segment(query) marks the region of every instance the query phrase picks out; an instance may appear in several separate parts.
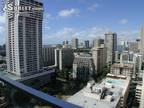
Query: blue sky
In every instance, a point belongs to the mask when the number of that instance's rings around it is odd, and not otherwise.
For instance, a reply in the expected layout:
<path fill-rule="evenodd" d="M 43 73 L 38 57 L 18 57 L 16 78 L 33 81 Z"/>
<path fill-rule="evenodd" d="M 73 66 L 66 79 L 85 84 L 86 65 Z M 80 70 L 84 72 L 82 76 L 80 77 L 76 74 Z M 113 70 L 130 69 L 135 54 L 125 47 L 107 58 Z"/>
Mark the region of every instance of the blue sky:
<path fill-rule="evenodd" d="M 43 34 L 43 44 L 51 44 L 62 43 L 63 40 L 68 40 L 70 41 L 72 37 L 78 37 L 81 41 L 86 40 L 91 40 L 98 37 L 104 37 L 105 32 L 112 31 L 117 33 L 118 35 L 118 39 L 121 40 L 133 40 L 137 38 L 139 38 L 140 27 L 144 24 L 144 11 L 143 13 L 144 8 L 143 3 L 144 5 L 144 0 L 42 0 L 44 4 L 44 13 Z M 1 14 L 0 19 L 0 44 L 3 44 L 5 41 L 4 30 L 4 19 L 3 14 Z"/>

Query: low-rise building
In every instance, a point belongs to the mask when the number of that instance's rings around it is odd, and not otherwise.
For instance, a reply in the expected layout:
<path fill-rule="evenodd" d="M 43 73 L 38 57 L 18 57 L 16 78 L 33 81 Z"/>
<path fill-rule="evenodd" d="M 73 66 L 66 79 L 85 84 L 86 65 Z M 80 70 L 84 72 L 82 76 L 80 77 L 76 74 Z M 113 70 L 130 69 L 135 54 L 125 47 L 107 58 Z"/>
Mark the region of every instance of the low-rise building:
<path fill-rule="evenodd" d="M 130 84 L 131 80 L 130 77 L 120 76 L 116 76 L 109 74 L 108 75 L 100 84 L 98 84 L 93 81 L 89 82 L 86 87 L 81 90 L 67 100 L 69 102 L 77 105 L 84 108 L 126 108 L 126 103 L 129 92 Z"/>
<path fill-rule="evenodd" d="M 133 77 L 134 75 L 134 70 L 135 72 L 134 65 L 135 64 L 127 63 L 128 64 L 124 63 L 114 63 L 111 67 L 111 72 L 109 73 L 116 75 L 121 75 L 129 77 Z"/>

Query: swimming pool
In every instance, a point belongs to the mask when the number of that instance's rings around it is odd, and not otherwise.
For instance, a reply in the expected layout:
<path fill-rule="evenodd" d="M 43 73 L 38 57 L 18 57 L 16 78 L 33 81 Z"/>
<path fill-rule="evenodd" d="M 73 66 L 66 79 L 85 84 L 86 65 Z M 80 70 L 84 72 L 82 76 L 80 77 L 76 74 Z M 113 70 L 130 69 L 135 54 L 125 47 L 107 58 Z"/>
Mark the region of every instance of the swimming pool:
<path fill-rule="evenodd" d="M 108 78 L 107 83 L 118 86 L 118 85 L 122 85 L 123 83 L 123 81 L 111 79 L 109 79 Z"/>

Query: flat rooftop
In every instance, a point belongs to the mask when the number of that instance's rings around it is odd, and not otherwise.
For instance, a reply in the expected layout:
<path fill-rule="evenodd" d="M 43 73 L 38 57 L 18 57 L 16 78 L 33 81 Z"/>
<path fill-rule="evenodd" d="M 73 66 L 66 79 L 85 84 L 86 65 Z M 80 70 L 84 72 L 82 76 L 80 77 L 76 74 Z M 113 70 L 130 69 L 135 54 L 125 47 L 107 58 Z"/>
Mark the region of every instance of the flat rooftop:
<path fill-rule="evenodd" d="M 95 83 L 88 83 L 86 87 L 78 92 L 67 100 L 69 102 L 80 106 L 86 108 L 115 108 L 120 100 L 120 98 L 124 96 L 130 83 L 130 78 L 123 79 L 119 78 L 114 79 L 116 78 L 107 77 L 106 79 L 105 79 L 100 83 L 99 84 Z M 92 84 L 92 88 L 91 86 Z"/>

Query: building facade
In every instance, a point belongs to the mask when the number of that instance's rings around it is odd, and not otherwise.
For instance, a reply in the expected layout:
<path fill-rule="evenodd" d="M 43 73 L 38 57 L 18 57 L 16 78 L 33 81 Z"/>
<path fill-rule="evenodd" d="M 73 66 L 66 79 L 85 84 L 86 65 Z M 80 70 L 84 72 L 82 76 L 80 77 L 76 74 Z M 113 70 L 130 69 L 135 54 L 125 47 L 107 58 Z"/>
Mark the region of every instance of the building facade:
<path fill-rule="evenodd" d="M 99 47 L 104 46 L 104 39 L 94 39 L 93 42 L 93 47 Z"/>
<path fill-rule="evenodd" d="M 121 76 L 131 77 L 131 78 L 135 75 L 132 75 L 136 73 L 135 72 L 134 64 L 129 64 L 131 63 L 127 64 L 129 63 L 125 64 L 127 63 L 114 63 L 111 67 L 111 72 L 109 73 L 116 75 L 116 76 L 123 75 Z"/>
<path fill-rule="evenodd" d="M 115 57 L 115 51 L 117 51 L 117 34 L 116 33 L 108 32 L 110 33 L 106 33 L 105 36 L 105 46 L 107 49 L 107 63 L 112 64 L 114 63 Z"/>
<path fill-rule="evenodd" d="M 104 47 L 96 47 L 92 48 L 92 56 L 94 63 L 95 69 L 95 73 L 98 74 L 100 73 L 102 69 L 106 64 L 107 57 L 106 52 L 106 48 Z"/>
<path fill-rule="evenodd" d="M 51 66 L 55 64 L 55 51 L 56 47 L 54 46 L 43 46 L 42 52 L 43 64 L 44 67 Z"/>
<path fill-rule="evenodd" d="M 72 47 L 73 49 L 77 49 L 78 47 L 78 39 L 77 38 L 73 38 L 72 41 Z"/>
<path fill-rule="evenodd" d="M 128 47 L 129 51 L 136 53 L 139 53 L 140 52 L 139 45 L 138 44 L 140 43 L 136 42 L 128 42 Z"/>
<path fill-rule="evenodd" d="M 141 41 L 140 39 L 141 43 L 141 46 L 140 51 L 143 57 L 143 61 L 144 59 L 144 27 L 142 27 L 141 30 Z"/>
<path fill-rule="evenodd" d="M 42 43 L 42 29 L 43 13 L 43 9 L 42 11 L 36 10 L 31 12 L 23 11 L 19 11 L 21 10 L 17 11 L 7 11 L 6 14 L 6 27 L 7 29 L 6 34 L 7 32 L 6 41 L 6 45 L 7 67 L 7 71 L 12 73 L 18 76 L 22 77 L 31 75 L 40 71 L 41 71 L 42 67 Z M 43 4 L 40 2 L 36 0 L 7 0 L 7 5 L 10 4 L 12 4 L 12 6 L 29 6 L 34 8 L 39 7 L 39 8 L 43 8 Z"/>
<path fill-rule="evenodd" d="M 73 64 L 73 74 L 72 75 L 75 80 L 75 78 L 87 81 L 91 78 L 94 73 L 94 69 L 95 71 L 94 66 L 93 60 L 91 55 L 82 53 L 80 54 L 76 54 L 75 57 Z"/>
<path fill-rule="evenodd" d="M 90 48 L 90 42 L 91 41 L 87 40 L 85 42 L 85 48 Z"/>
<path fill-rule="evenodd" d="M 55 51 L 55 67 L 56 65 L 59 69 L 60 70 L 61 70 L 66 67 L 72 67 L 74 57 L 73 52 L 74 51 L 70 48 L 56 48 Z"/>

